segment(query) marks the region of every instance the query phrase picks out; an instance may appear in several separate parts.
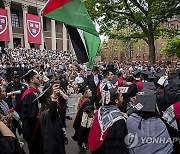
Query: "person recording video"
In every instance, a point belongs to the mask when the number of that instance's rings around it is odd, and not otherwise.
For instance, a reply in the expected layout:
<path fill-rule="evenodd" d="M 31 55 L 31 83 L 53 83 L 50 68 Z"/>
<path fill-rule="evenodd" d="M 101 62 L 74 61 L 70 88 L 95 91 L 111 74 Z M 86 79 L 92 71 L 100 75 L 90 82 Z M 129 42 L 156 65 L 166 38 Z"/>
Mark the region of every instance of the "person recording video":
<path fill-rule="evenodd" d="M 56 70 L 56 76 L 58 77 L 56 77 L 59 82 L 60 87 L 61 91 L 60 93 L 61 93 L 59 100 L 60 100 L 59 102 L 59 106 L 58 110 L 61 117 L 63 123 L 66 128 L 66 123 L 65 119 L 68 118 L 66 119 L 72 120 L 72 118 L 68 116 L 66 116 L 66 111 L 68 107 L 67 104 L 68 97 L 67 92 L 68 83 L 63 71 L 64 70 Z"/>

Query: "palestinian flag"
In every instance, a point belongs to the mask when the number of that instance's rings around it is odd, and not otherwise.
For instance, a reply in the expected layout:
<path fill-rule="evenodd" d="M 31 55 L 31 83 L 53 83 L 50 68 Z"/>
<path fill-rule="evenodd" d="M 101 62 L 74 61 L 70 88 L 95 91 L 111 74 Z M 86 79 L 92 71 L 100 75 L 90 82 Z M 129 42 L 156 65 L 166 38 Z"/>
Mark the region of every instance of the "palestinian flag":
<path fill-rule="evenodd" d="M 82 63 L 89 62 L 89 66 L 91 67 L 93 66 L 93 62 L 99 47 L 100 42 L 99 35 L 96 30 L 94 25 L 84 5 L 81 1 L 82 0 L 49 0 L 45 6 L 42 13 L 45 17 L 61 22 L 65 24 L 67 28 L 77 57 L 79 63 Z"/>

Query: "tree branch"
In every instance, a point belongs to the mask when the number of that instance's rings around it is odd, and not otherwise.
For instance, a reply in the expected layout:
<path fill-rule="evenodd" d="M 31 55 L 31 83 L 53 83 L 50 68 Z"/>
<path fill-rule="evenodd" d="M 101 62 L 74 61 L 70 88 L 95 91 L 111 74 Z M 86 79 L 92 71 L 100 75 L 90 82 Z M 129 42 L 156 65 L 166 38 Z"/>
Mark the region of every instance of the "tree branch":
<path fill-rule="evenodd" d="M 112 12 L 120 14 L 126 15 L 130 17 L 131 17 L 131 14 L 124 12 L 113 10 L 109 10 Z"/>
<path fill-rule="evenodd" d="M 148 43 L 148 39 L 144 37 L 143 40 L 147 43 Z"/>
<path fill-rule="evenodd" d="M 143 30 L 146 35 L 147 33 L 147 29 L 143 26 L 141 22 L 137 22 L 135 19 L 135 17 L 127 2 L 127 0 L 124 0 L 124 2 L 128 10 L 130 11 L 131 17 L 133 20 L 129 19 L 127 19 L 135 23 L 140 26 L 142 30 Z"/>
<path fill-rule="evenodd" d="M 165 17 L 159 20 L 159 21 L 154 24 L 153 31 L 155 31 L 155 30 L 159 24 L 165 20 L 167 18 Z"/>
<path fill-rule="evenodd" d="M 148 12 L 135 0 L 130 0 L 133 4 L 139 8 L 145 15 L 146 17 L 148 14 Z"/>
<path fill-rule="evenodd" d="M 124 0 L 124 2 L 127 8 L 130 12 L 132 18 L 135 20 L 135 19 L 134 15 L 127 2 L 127 0 Z"/>

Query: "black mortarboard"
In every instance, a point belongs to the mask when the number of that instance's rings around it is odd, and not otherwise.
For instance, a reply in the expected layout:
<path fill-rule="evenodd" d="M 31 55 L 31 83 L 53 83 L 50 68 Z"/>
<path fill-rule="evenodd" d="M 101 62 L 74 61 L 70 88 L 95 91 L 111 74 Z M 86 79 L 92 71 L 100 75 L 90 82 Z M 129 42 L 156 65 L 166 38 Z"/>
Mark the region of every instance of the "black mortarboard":
<path fill-rule="evenodd" d="M 173 78 L 173 82 L 178 86 L 180 86 L 180 79 L 179 78 L 175 78 L 174 80 Z"/>
<path fill-rule="evenodd" d="M 155 76 L 160 77 L 164 76 L 166 71 L 165 70 L 164 68 L 163 70 L 161 70 L 155 74 Z"/>
<path fill-rule="evenodd" d="M 142 70 L 137 69 L 139 70 L 135 70 L 134 73 L 135 78 L 136 77 L 140 77 L 141 71 Z"/>
<path fill-rule="evenodd" d="M 143 91 L 153 90 L 157 89 L 156 88 L 153 82 L 144 82 L 143 85 Z"/>
<path fill-rule="evenodd" d="M 148 77 L 150 78 L 148 79 L 156 79 L 156 77 L 152 74 L 151 73 Z"/>
<path fill-rule="evenodd" d="M 85 92 L 85 91 L 89 89 L 89 87 L 85 84 L 81 86 L 79 91 L 83 96 Z"/>
<path fill-rule="evenodd" d="M 146 81 L 148 79 L 150 74 L 151 74 L 151 72 L 147 70 L 142 70 L 141 75 Z"/>
<path fill-rule="evenodd" d="M 123 93 L 127 93 L 129 88 L 130 87 L 118 87 L 118 89 L 123 95 Z"/>
<path fill-rule="evenodd" d="M 17 71 L 13 71 L 12 76 L 12 77 L 16 78 L 14 77 L 20 77 L 20 73 Z"/>
<path fill-rule="evenodd" d="M 139 92 L 139 91 L 135 83 L 134 83 L 130 85 L 127 91 L 127 93 L 126 93 L 128 97 L 133 97 L 137 95 L 135 94 Z"/>
<path fill-rule="evenodd" d="M 147 70 L 143 70 L 142 69 L 141 74 L 150 75 L 151 73 L 151 72 Z"/>
<path fill-rule="evenodd" d="M 37 75 L 37 71 L 36 73 L 34 70 L 30 70 L 22 77 L 25 78 L 25 79 L 28 83 L 32 77 L 36 75 Z"/>
<path fill-rule="evenodd" d="M 138 110 L 141 111 L 151 112 L 155 112 L 156 99 L 156 95 L 155 95 L 154 91 L 148 91 L 146 92 L 140 92 L 136 94 L 135 105 L 134 107 Z"/>
<path fill-rule="evenodd" d="M 37 100 L 41 101 L 39 102 L 42 103 L 43 103 L 50 98 L 50 96 L 49 89 L 52 87 L 49 87 L 45 89 L 33 102 Z"/>

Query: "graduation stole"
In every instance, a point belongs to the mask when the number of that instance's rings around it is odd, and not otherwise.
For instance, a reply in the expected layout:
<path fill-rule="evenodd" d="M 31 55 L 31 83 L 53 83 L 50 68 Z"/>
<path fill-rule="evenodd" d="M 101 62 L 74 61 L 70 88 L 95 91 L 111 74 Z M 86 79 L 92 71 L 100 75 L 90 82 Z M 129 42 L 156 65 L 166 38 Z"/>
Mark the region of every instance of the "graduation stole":
<path fill-rule="evenodd" d="M 20 105 L 21 105 L 22 101 L 26 95 L 30 94 L 31 93 L 35 93 L 39 92 L 39 90 L 34 88 L 30 88 L 26 89 L 21 98 L 19 105 L 17 109 L 19 109 Z"/>
<path fill-rule="evenodd" d="M 79 110 L 81 109 L 82 107 L 88 99 L 85 98 L 81 101 Z M 79 116 L 79 111 L 78 112 L 76 114 L 73 124 L 73 128 L 75 124 L 76 122 L 78 114 Z"/>
<path fill-rule="evenodd" d="M 142 81 L 136 81 L 135 83 L 138 88 L 142 91 L 143 90 L 143 86 Z"/>
<path fill-rule="evenodd" d="M 100 87 L 101 80 L 98 81 L 97 90 L 97 94 L 98 96 L 101 92 Z"/>
<path fill-rule="evenodd" d="M 30 94 L 31 93 L 35 93 L 39 92 L 39 90 L 34 88 L 30 88 L 26 89 L 26 90 L 23 94 L 20 101 L 21 103 L 22 101 L 26 95 Z"/>

